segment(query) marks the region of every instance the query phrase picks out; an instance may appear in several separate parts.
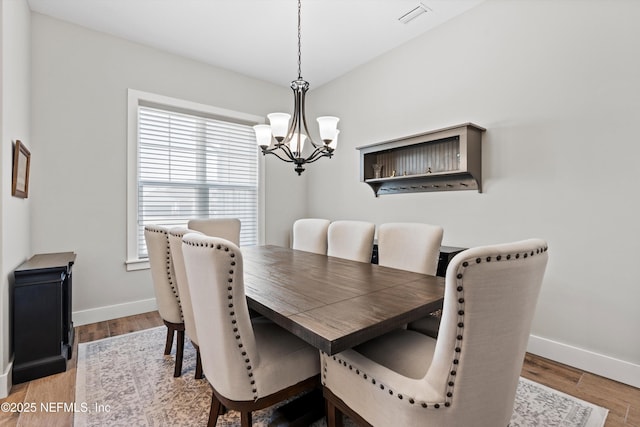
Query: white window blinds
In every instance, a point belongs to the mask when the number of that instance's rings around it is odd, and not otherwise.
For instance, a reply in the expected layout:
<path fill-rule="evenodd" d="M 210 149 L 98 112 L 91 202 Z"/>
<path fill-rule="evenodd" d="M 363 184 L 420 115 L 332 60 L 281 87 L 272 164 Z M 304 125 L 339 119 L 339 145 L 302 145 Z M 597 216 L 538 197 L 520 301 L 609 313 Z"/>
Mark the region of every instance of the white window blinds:
<path fill-rule="evenodd" d="M 237 217 L 241 222 L 240 245 L 245 246 L 258 244 L 258 153 L 253 129 L 249 125 L 140 105 L 138 112 L 138 258 L 147 258 L 147 252 L 144 237 L 144 227 L 148 224 L 158 224 L 168 226 L 186 226 L 188 219 Z"/>

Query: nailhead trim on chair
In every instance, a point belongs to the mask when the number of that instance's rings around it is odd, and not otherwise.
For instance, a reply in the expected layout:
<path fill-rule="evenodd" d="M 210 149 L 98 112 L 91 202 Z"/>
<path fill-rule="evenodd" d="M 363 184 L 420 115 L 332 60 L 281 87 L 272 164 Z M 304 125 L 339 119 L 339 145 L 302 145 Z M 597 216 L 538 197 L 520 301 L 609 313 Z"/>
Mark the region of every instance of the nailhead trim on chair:
<path fill-rule="evenodd" d="M 168 241 L 168 233 L 166 230 L 158 228 L 149 225 L 145 226 L 145 230 L 152 232 L 158 233 L 162 233 L 167 241 L 166 248 L 167 246 L 166 258 L 166 262 L 165 266 L 168 279 L 171 289 L 180 307 L 181 307 L 181 303 L 180 299 L 179 294 L 175 285 L 176 281 L 174 277 L 171 273 L 171 269 L 172 261 L 170 249 Z M 182 311 L 180 308 L 180 319 L 184 321 Z"/>
<path fill-rule="evenodd" d="M 457 365 L 459 364 L 461 352 L 464 326 L 464 288 L 462 284 L 462 280 L 464 276 L 464 271 L 475 264 L 479 264 L 483 261 L 480 257 L 472 261 L 468 260 L 463 261 L 456 275 L 457 285 L 458 320 L 456 340 L 454 351 L 454 356 L 447 381 L 446 396 L 445 401 L 429 405 L 427 402 L 416 402 L 414 398 L 400 393 L 396 393 L 382 383 L 378 384 L 379 389 L 383 390 L 387 389 L 390 396 L 396 395 L 399 400 L 403 400 L 412 405 L 419 403 L 422 408 L 432 407 L 438 409 L 442 407 L 450 407 L 452 402 Z M 549 248 L 545 246 L 529 253 L 523 253 L 521 257 L 525 258 L 546 252 Z M 505 256 L 499 255 L 495 256 L 495 261 L 510 260 L 516 260 L 520 258 L 521 254 L 517 253 L 513 258 L 511 254 Z M 331 357 L 340 365 L 344 366 L 353 371 L 354 367 L 335 355 Z M 322 383 L 326 387 L 327 366 L 325 362 L 326 358 L 322 358 L 323 362 Z M 359 369 L 355 369 L 356 374 L 366 380 L 370 377 Z M 371 378 L 370 382 L 373 386 L 377 384 L 376 379 Z M 485 262 L 492 262 L 493 257 L 486 257 Z"/>
<path fill-rule="evenodd" d="M 227 287 L 229 304 L 228 304 L 230 320 L 230 325 L 235 336 L 238 349 L 239 349 L 244 360 L 250 385 L 251 385 L 254 400 L 258 400 L 259 396 L 257 390 L 254 377 L 253 368 L 250 360 L 244 347 L 241 336 L 237 327 L 237 319 L 233 302 L 233 280 L 234 268 L 236 264 L 235 258 L 236 254 L 227 247 L 220 244 L 212 245 L 199 243 L 183 242 L 191 246 L 202 247 L 209 247 L 224 251 L 229 253 L 230 263 L 229 274 Z"/>

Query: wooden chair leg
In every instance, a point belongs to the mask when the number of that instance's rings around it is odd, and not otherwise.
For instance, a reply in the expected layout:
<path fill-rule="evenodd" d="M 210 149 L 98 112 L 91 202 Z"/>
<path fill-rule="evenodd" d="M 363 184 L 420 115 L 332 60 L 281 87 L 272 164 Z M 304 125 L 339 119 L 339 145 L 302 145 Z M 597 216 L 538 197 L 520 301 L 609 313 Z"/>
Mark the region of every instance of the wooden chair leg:
<path fill-rule="evenodd" d="M 180 377 L 182 372 L 182 368 L 184 351 L 184 340 L 185 334 L 184 330 L 177 330 L 177 338 L 176 357 L 175 362 L 174 377 Z"/>
<path fill-rule="evenodd" d="M 168 325 L 167 326 L 167 334 L 165 348 L 164 352 L 165 356 L 170 354 L 173 342 L 174 333 L 175 329 Z"/>
<path fill-rule="evenodd" d="M 343 419 L 342 414 L 336 406 L 331 401 L 327 400 L 326 402 L 327 414 L 327 427 L 343 427 Z"/>
<path fill-rule="evenodd" d="M 252 425 L 252 413 L 249 411 L 244 411 L 242 412 L 241 413 L 241 427 L 251 427 Z"/>
<path fill-rule="evenodd" d="M 217 419 L 220 414 L 221 410 L 221 404 L 219 400 L 215 397 L 215 394 L 212 394 L 212 397 L 209 417 L 207 427 L 215 427 L 217 423 Z"/>
<path fill-rule="evenodd" d="M 197 379 L 201 379 L 203 378 L 203 374 L 201 358 L 199 347 L 196 347 L 196 352 L 197 350 L 196 357 L 196 361 L 195 378 Z"/>

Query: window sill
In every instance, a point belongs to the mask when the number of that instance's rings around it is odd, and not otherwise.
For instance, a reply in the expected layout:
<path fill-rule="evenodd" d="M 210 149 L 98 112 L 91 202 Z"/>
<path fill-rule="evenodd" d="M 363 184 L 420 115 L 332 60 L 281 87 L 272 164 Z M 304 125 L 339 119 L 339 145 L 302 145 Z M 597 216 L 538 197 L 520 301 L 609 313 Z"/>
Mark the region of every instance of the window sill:
<path fill-rule="evenodd" d="M 125 263 L 127 271 L 134 271 L 148 269 L 150 268 L 150 265 L 148 259 L 144 260 L 136 259 L 138 260 L 129 260 L 125 261 Z"/>

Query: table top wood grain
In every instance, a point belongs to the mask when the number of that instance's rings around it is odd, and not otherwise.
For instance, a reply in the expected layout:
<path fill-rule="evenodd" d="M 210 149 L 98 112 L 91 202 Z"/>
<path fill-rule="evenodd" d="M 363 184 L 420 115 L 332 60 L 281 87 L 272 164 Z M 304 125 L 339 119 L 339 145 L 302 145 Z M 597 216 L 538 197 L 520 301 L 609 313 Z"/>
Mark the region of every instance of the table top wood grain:
<path fill-rule="evenodd" d="M 244 266 L 245 293 L 251 308 L 328 354 L 334 354 L 391 331 L 441 308 L 444 294 L 444 278 L 384 267 L 374 264 L 358 262 L 275 246 L 242 247 Z"/>

